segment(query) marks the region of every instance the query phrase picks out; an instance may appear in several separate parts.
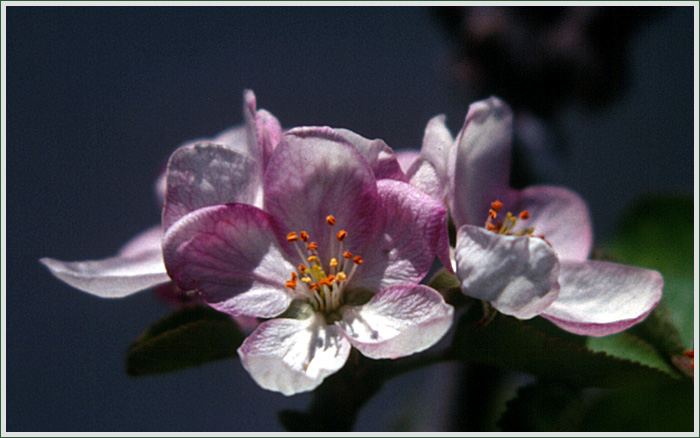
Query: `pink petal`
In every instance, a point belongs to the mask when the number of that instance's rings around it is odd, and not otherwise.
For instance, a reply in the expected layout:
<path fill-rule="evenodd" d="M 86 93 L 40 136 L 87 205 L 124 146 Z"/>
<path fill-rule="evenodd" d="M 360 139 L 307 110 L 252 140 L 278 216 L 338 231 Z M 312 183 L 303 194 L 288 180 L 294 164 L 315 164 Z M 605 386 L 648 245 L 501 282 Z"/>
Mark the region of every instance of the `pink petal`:
<path fill-rule="evenodd" d="M 452 190 L 452 207 L 451 212 L 458 227 L 465 224 L 480 225 L 487 219 L 489 203 L 498 199 L 506 205 L 510 199 L 509 179 L 510 163 L 510 153 L 513 119 L 512 113 L 509 107 L 499 99 L 493 97 L 474 103 L 470 106 L 464 125 L 457 138 L 457 146 L 454 153 L 454 180 Z"/>
<path fill-rule="evenodd" d="M 426 286 L 420 285 L 398 285 L 384 290 L 375 296 L 367 303 L 361 306 L 351 306 L 341 309 L 343 316 L 342 320 L 336 323 L 345 333 L 354 347 L 366 356 L 375 359 L 403 357 L 426 349 L 438 342 L 452 325 L 453 315 L 453 307 L 445 303 L 438 292 Z"/>
<path fill-rule="evenodd" d="M 583 262 L 562 262 L 559 280 L 561 290 L 558 298 L 542 315 L 565 330 L 582 335 L 603 336 L 619 332 L 643 320 L 660 301 L 663 287 L 663 278 L 658 272 L 635 267 L 600 261 L 587 261 Z"/>
<path fill-rule="evenodd" d="M 446 202 L 449 186 L 448 160 L 454 144 L 454 139 L 445 124 L 445 115 L 440 115 L 431 119 L 426 127 L 420 157 L 413 164 L 407 173 L 410 183 L 442 202 Z"/>
<path fill-rule="evenodd" d="M 188 213 L 197 209 L 209 206 L 234 202 L 252 204 L 259 204 L 262 197 L 261 170 L 258 163 L 245 154 L 225 146 L 211 143 L 198 143 L 192 146 L 185 146 L 178 149 L 171 157 L 168 164 L 166 198 L 162 216 L 165 231 L 176 221 Z"/>
<path fill-rule="evenodd" d="M 519 222 L 516 231 L 533 227 L 535 236 L 544 235 L 545 239 L 553 246 L 560 260 L 586 261 L 592 248 L 593 237 L 592 226 L 589 211 L 585 202 L 578 195 L 571 191 L 563 188 L 548 186 L 533 186 L 525 189 L 517 194 L 517 199 L 512 205 L 504 205 L 503 211 L 510 211 L 517 214 L 526 209 L 529 213 L 531 218 Z"/>
<path fill-rule="evenodd" d="M 437 254 L 444 256 L 449 264 L 449 246 L 447 230 L 447 216 L 445 207 L 424 193 L 408 184 L 391 180 L 382 180 L 376 183 L 381 204 L 380 215 L 376 233 L 360 253 L 365 261 L 352 282 L 355 287 L 366 288 L 373 291 L 381 290 L 392 285 L 407 283 L 417 283 L 427 274 Z"/>
<path fill-rule="evenodd" d="M 542 239 L 525 236 L 503 236 L 476 226 L 464 225 L 458 231 L 455 252 L 457 267 L 457 275 L 461 282 L 462 291 L 465 295 L 489 302 L 500 312 L 522 319 L 532 318 L 548 308 L 558 295 L 559 287 L 557 280 L 559 269 L 558 259 L 553 249 Z"/>
<path fill-rule="evenodd" d="M 280 144 L 273 153 L 265 175 L 265 209 L 283 222 L 287 232 L 306 231 L 319 246 L 318 251 L 322 260 L 329 260 L 330 247 L 337 244 L 335 233 L 344 229 L 347 233 L 345 248 L 353 252 L 364 245 L 374 232 L 379 203 L 375 178 L 367 162 L 356 149 L 330 128 L 295 128 L 285 134 Z M 325 222 L 328 215 L 333 215 L 337 222 L 332 228 Z"/>
<path fill-rule="evenodd" d="M 104 298 L 119 298 L 171 281 L 166 272 L 161 249 L 161 241 L 162 233 L 161 226 L 156 226 L 140 234 L 125 245 L 117 256 L 100 260 L 76 262 L 65 262 L 43 257 L 40 262 L 46 266 L 51 272 L 55 276 L 66 283 L 85 292 Z"/>
<path fill-rule="evenodd" d="M 381 139 L 369 140 L 347 129 L 335 129 L 335 132 L 356 148 L 369 164 L 377 180 L 382 179 L 392 179 L 400 181 L 407 181 L 406 177 L 399 163 L 396 155 L 390 147 Z"/>
<path fill-rule="evenodd" d="M 400 150 L 395 152 L 395 155 L 401 169 L 405 174 L 413 163 L 420 155 L 419 151 L 411 150 Z"/>
<path fill-rule="evenodd" d="M 279 142 L 282 135 L 282 130 L 279 121 L 271 114 L 267 111 L 263 110 L 257 110 L 256 98 L 252 90 L 244 90 L 244 114 L 246 121 L 246 126 L 248 150 L 248 154 L 261 164 L 263 169 L 266 167 L 272 152 Z"/>
<path fill-rule="evenodd" d="M 287 396 L 315 389 L 328 376 L 341 369 L 347 360 L 350 350 L 350 344 L 338 327 L 326 325 L 322 316 L 313 313 L 305 319 L 293 319 L 279 318 L 264 322 L 247 338 L 238 350 L 239 357 L 243 366 L 257 383 L 264 389 L 280 392 Z"/>
<path fill-rule="evenodd" d="M 273 317 L 285 311 L 292 300 L 291 291 L 285 288 L 285 281 L 289 280 L 295 267 L 289 262 L 279 243 L 284 237 L 279 224 L 274 217 L 252 206 L 239 204 L 229 204 L 203 208 L 190 213 L 174 224 L 167 232 L 163 242 L 163 253 L 168 272 L 182 289 L 199 291 L 203 299 L 216 309 L 236 316 Z"/>

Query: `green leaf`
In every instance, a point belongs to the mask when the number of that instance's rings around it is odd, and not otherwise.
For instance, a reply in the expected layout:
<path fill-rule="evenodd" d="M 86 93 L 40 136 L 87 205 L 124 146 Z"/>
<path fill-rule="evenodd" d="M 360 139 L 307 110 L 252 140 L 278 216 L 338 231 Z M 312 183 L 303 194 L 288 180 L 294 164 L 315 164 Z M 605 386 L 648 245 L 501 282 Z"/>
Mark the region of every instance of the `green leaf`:
<path fill-rule="evenodd" d="M 693 264 L 694 260 L 694 218 L 692 197 L 678 195 L 674 196 L 656 196 L 643 199 L 630 209 L 620 221 L 616 235 L 606 250 L 616 261 L 657 270 L 664 276 L 664 299 L 671 311 L 662 317 L 667 321 L 663 327 L 669 337 L 679 337 L 685 348 L 690 348 L 693 342 L 694 276 Z M 656 339 L 643 339 L 659 349 L 667 349 L 666 345 L 657 345 L 660 338 L 657 333 Z M 673 332 L 677 326 L 680 334 Z"/>
<path fill-rule="evenodd" d="M 596 352 L 541 332 L 514 318 L 499 314 L 491 323 L 484 327 L 479 326 L 474 323 L 480 316 L 478 311 L 471 311 L 464 314 L 458 323 L 452 345 L 456 358 L 465 361 L 495 365 L 537 376 L 545 380 L 567 384 L 582 388 L 587 387 L 616 387 L 642 380 L 652 380 L 673 381 L 672 376 L 642 364 Z"/>
<path fill-rule="evenodd" d="M 604 352 L 613 356 L 635 361 L 648 366 L 653 367 L 672 375 L 676 374 L 676 370 L 669 365 L 662 353 L 643 340 L 634 336 L 628 332 L 623 332 L 617 334 L 604 337 L 590 337 L 587 342 L 587 348 L 595 352 Z"/>
<path fill-rule="evenodd" d="M 204 306 L 186 307 L 174 312 L 145 331 L 130 347 L 127 353 L 126 367 L 129 374 L 135 376 L 172 372 L 184 368 L 201 365 L 208 362 L 232 357 L 236 357 L 236 350 L 245 337 L 235 322 L 227 315 Z"/>
<path fill-rule="evenodd" d="M 501 430 L 509 432 L 528 431 L 543 431 L 552 432 L 575 431 L 583 404 L 583 400 L 581 396 L 581 391 L 564 385 L 556 385 L 546 382 L 539 382 L 519 389 L 515 398 L 509 401 L 506 406 L 506 410 L 498 421 L 498 426 Z"/>
<path fill-rule="evenodd" d="M 638 431 L 650 432 L 661 431 L 679 431 L 692 432 L 694 427 L 694 402 L 693 385 L 690 380 L 667 382 L 656 381 L 644 382 L 618 390 L 603 393 L 589 401 L 581 412 L 580 422 L 575 429 L 582 431 L 623 431 L 627 432 Z"/>

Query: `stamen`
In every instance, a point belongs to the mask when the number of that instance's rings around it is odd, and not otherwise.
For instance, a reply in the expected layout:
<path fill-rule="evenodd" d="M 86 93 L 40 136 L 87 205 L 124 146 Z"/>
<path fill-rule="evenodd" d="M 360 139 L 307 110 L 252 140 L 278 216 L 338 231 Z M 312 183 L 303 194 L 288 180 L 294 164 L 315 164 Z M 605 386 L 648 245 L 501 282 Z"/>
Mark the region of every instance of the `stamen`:
<path fill-rule="evenodd" d="M 351 252 L 350 254 L 350 252 L 346 250 L 345 252 L 344 250 L 343 257 L 347 259 L 351 259 L 353 256 Z"/>
<path fill-rule="evenodd" d="M 296 272 L 292 272 L 291 275 L 292 281 L 296 281 L 298 278 L 298 274 L 297 276 Z"/>
<path fill-rule="evenodd" d="M 310 242 L 307 246 L 307 250 L 311 251 L 312 250 L 316 250 L 318 249 L 318 245 L 317 242 Z"/>
<path fill-rule="evenodd" d="M 309 234 L 305 231 L 301 231 L 299 235 L 300 239 L 304 242 L 308 242 L 309 238 Z"/>
<path fill-rule="evenodd" d="M 291 289 L 294 290 L 296 289 L 297 285 L 296 281 L 290 280 L 291 281 L 286 281 L 285 284 L 286 287 Z"/>
<path fill-rule="evenodd" d="M 520 219 L 525 220 L 527 220 L 530 216 L 529 212 L 527 210 L 523 210 L 519 215 Z"/>
<path fill-rule="evenodd" d="M 305 283 L 309 284 L 311 282 L 311 278 L 309 277 L 302 277 L 301 280 L 304 284 Z"/>
<path fill-rule="evenodd" d="M 338 260 L 335 258 L 331 258 L 329 265 L 330 267 L 335 268 L 338 266 Z"/>
<path fill-rule="evenodd" d="M 318 259 L 319 258 L 315 255 L 312 255 L 307 258 L 307 259 L 309 263 L 313 263 L 317 261 Z"/>
<path fill-rule="evenodd" d="M 338 232 L 336 236 L 338 241 L 342 242 L 345 238 L 347 236 L 347 232 L 344 230 L 342 230 Z"/>
<path fill-rule="evenodd" d="M 336 275 L 336 280 L 337 278 L 338 282 L 346 280 L 346 274 L 344 272 L 340 272 Z"/>
<path fill-rule="evenodd" d="M 331 275 L 329 276 L 319 280 L 319 283 L 322 285 L 330 287 L 335 279 L 335 276 Z"/>
<path fill-rule="evenodd" d="M 290 242 L 295 242 L 298 240 L 298 236 L 297 233 L 293 232 L 290 232 L 287 236 L 287 241 Z"/>
<path fill-rule="evenodd" d="M 299 272 L 303 274 L 306 272 L 307 268 L 305 265 L 299 265 L 298 268 Z"/>
<path fill-rule="evenodd" d="M 491 203 L 491 205 L 492 209 L 496 212 L 498 212 L 503 206 L 502 202 L 501 202 L 497 200 Z"/>
<path fill-rule="evenodd" d="M 354 259 L 352 259 L 355 264 L 360 265 L 363 263 L 363 260 L 361 256 L 357 255 L 352 258 Z"/>
<path fill-rule="evenodd" d="M 334 216 L 332 215 L 330 215 L 326 217 L 326 221 L 328 225 L 333 226 L 336 222 L 336 220 Z"/>
<path fill-rule="evenodd" d="M 492 219 L 496 219 L 497 215 L 497 213 L 494 209 L 490 209 L 489 212 L 489 218 Z"/>
<path fill-rule="evenodd" d="M 315 283 L 313 283 L 309 285 L 309 288 L 314 291 L 319 290 L 319 285 Z"/>

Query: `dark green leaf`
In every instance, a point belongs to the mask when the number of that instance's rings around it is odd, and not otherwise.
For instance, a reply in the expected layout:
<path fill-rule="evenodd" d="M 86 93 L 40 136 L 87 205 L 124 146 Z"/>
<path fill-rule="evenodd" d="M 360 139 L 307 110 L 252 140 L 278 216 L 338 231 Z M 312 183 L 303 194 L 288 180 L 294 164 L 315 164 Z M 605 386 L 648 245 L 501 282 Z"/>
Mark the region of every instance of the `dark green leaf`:
<path fill-rule="evenodd" d="M 575 431 L 578 420 L 583 403 L 580 390 L 563 385 L 554 385 L 547 382 L 540 382 L 519 389 L 516 397 L 507 403 L 506 410 L 497 423 L 501 430 L 511 432 L 534 431 L 545 431 L 552 432 Z"/>
<path fill-rule="evenodd" d="M 236 356 L 236 350 L 245 337 L 238 326 L 229 316 L 204 306 L 195 307 L 186 307 L 175 312 L 146 330 L 130 347 L 127 353 L 127 372 L 134 376 L 172 372 L 183 368 L 200 365 L 212 361 Z"/>
<path fill-rule="evenodd" d="M 452 346 L 457 359 L 472 362 L 490 364 L 534 375 L 549 381 L 555 381 L 579 387 L 615 387 L 642 380 L 658 380 L 673 381 L 672 377 L 658 370 L 639 363 L 610 356 L 604 353 L 598 353 L 541 332 L 516 319 L 499 314 L 491 323 L 484 327 L 477 326 L 474 321 L 480 318 L 479 312 L 469 311 L 461 318 L 456 328 Z"/>
<path fill-rule="evenodd" d="M 678 431 L 693 432 L 695 411 L 694 406 L 693 384 L 688 380 L 683 381 L 665 382 L 655 381 L 643 382 L 621 389 L 604 393 L 590 400 L 582 411 L 580 421 L 577 430 L 584 431 L 618 431 L 633 432 Z"/>
<path fill-rule="evenodd" d="M 661 351 L 668 349 L 667 341 L 657 344 L 664 336 L 674 343 L 678 337 L 685 347 L 691 347 L 693 339 L 694 279 L 693 265 L 694 261 L 694 229 L 693 198 L 688 196 L 656 196 L 642 200 L 629 210 L 620 223 L 615 237 L 607 248 L 607 252 L 617 261 L 660 271 L 664 277 L 664 298 L 671 311 L 659 316 L 663 318 L 663 327 L 659 326 L 647 333 L 656 333 L 655 338 L 647 338 L 641 333 L 636 334 Z M 680 330 L 680 334 L 674 333 L 676 326 Z"/>

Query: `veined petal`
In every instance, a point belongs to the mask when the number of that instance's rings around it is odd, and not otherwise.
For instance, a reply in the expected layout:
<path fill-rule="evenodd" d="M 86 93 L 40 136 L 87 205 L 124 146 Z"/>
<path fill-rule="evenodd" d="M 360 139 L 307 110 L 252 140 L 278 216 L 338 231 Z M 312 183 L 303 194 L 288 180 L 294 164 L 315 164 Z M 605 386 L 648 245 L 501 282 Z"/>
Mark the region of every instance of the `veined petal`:
<path fill-rule="evenodd" d="M 170 279 L 166 272 L 160 245 L 162 233 L 161 226 L 156 226 L 140 234 L 125 245 L 117 256 L 100 260 L 75 262 L 65 262 L 49 258 L 43 258 L 39 261 L 46 266 L 51 272 L 55 276 L 66 283 L 82 291 L 104 298 L 121 298 L 154 286 L 170 282 Z"/>
<path fill-rule="evenodd" d="M 341 327 L 352 344 L 356 348 L 364 355 L 374 359 L 403 357 L 429 348 L 442 338 L 452 324 L 453 316 L 453 307 L 445 303 L 439 292 L 423 285 L 410 284 L 393 286 L 377 294 L 367 304 L 343 308 L 343 319 L 335 324 Z"/>
<path fill-rule="evenodd" d="M 562 262 L 559 279 L 561 287 L 559 297 L 542 315 L 565 330 L 582 335 L 603 336 L 619 332 L 643 320 L 660 301 L 663 287 L 663 278 L 658 272 L 635 267 L 600 261 L 586 261 L 584 262 Z"/>
<path fill-rule="evenodd" d="M 428 273 L 437 253 L 449 261 L 449 246 L 447 230 L 447 217 L 446 208 L 435 200 L 409 184 L 391 180 L 381 180 L 376 183 L 381 204 L 379 223 L 376 233 L 361 251 L 364 263 L 352 283 L 355 287 L 366 288 L 373 291 L 380 290 L 393 285 L 407 283 L 417 283 Z"/>
<path fill-rule="evenodd" d="M 369 164 L 377 180 L 382 179 L 392 179 L 405 182 L 407 179 L 399 163 L 396 155 L 392 149 L 381 139 L 369 140 L 347 129 L 335 129 L 335 132 L 356 148 Z"/>
<path fill-rule="evenodd" d="M 167 178 L 166 200 L 162 216 L 165 231 L 176 221 L 188 213 L 197 209 L 209 206 L 236 202 L 240 203 L 255 204 L 257 198 L 261 198 L 262 183 L 261 178 L 262 172 L 257 162 L 250 157 L 238 151 L 221 145 L 210 143 L 198 143 L 192 146 L 181 147 L 172 155 L 168 163 Z"/>
<path fill-rule="evenodd" d="M 559 290 L 557 279 L 559 272 L 559 263 L 554 250 L 542 239 L 525 236 L 503 236 L 476 226 L 464 225 L 458 231 L 455 252 L 457 275 L 460 279 L 462 292 L 467 295 L 490 303 L 501 312 L 522 319 L 532 318 L 548 308 L 557 297 Z"/>
<path fill-rule="evenodd" d="M 454 145 L 454 139 L 445 124 L 445 115 L 439 115 L 431 119 L 426 126 L 420 157 L 413 164 L 407 173 L 410 183 L 442 202 L 446 202 L 449 186 L 448 164 L 450 153 Z"/>
<path fill-rule="evenodd" d="M 163 254 L 168 272 L 182 289 L 199 291 L 203 299 L 216 309 L 236 316 L 273 317 L 283 313 L 292 301 L 290 290 L 285 288 L 285 284 L 294 268 L 278 243 L 284 238 L 276 218 L 252 206 L 240 204 L 229 204 L 203 208 L 188 214 L 173 225 L 166 234 L 163 243 Z"/>
<path fill-rule="evenodd" d="M 350 350 L 350 344 L 338 327 L 326 325 L 321 316 L 315 313 L 305 319 L 295 319 L 279 318 L 264 322 L 246 339 L 238 350 L 242 365 L 259 385 L 268 390 L 280 392 L 287 396 L 315 389 L 327 376 L 336 372 L 346 363 Z"/>
<path fill-rule="evenodd" d="M 411 166 L 421 154 L 417 151 L 413 150 L 400 150 L 395 152 L 395 155 L 401 169 L 405 174 Z"/>
<path fill-rule="evenodd" d="M 506 204 L 510 201 L 511 191 L 509 187 L 510 158 L 513 118 L 510 108 L 503 102 L 494 97 L 474 103 L 470 106 L 464 125 L 457 138 L 457 146 L 454 153 L 454 175 L 452 191 L 451 212 L 458 227 L 465 224 L 481 225 L 486 219 L 490 202 L 498 200 Z"/>
<path fill-rule="evenodd" d="M 534 227 L 534 235 L 543 235 L 556 251 L 560 260 L 583 261 L 587 260 L 592 247 L 593 237 L 592 226 L 589 211 L 585 202 L 576 193 L 563 188 L 548 186 L 532 186 L 518 193 L 516 202 L 512 205 L 504 205 L 503 211 L 510 211 L 516 214 L 524 210 L 528 211 L 530 215 L 529 219 L 522 221 L 516 226 L 515 231 Z"/>
<path fill-rule="evenodd" d="M 313 240 L 319 243 L 318 253 L 322 260 L 329 260 L 329 247 L 335 243 L 333 231 L 346 230 L 347 236 L 344 242 L 346 248 L 353 252 L 364 245 L 374 232 L 379 203 L 375 178 L 369 165 L 357 150 L 331 128 L 295 128 L 285 134 L 280 144 L 274 151 L 265 174 L 264 186 L 265 190 L 264 208 L 284 223 L 287 231 L 307 231 Z M 327 215 L 333 215 L 337 221 L 333 229 L 329 229 L 326 219 Z"/>

